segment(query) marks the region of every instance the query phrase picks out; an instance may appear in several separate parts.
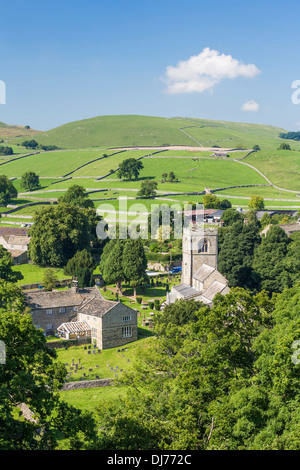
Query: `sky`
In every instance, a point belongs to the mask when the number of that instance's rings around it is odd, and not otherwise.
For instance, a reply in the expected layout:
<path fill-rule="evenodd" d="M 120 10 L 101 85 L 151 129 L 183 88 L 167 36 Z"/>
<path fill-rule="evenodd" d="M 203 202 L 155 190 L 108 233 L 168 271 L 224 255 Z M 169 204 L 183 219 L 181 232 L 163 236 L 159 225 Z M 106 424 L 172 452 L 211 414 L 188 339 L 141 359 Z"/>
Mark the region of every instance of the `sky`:
<path fill-rule="evenodd" d="M 245 1 L 195 0 L 154 0 L 147 2 L 140 0 L 60 0 L 28 1 L 12 0 L 1 4 L 0 55 L 0 121 L 10 124 L 29 125 L 36 130 L 48 130 L 68 122 L 104 115 L 136 115 L 201 118 L 272 125 L 288 130 L 300 130 L 300 63 L 298 59 L 300 2 L 296 1 L 260 0 Z"/>

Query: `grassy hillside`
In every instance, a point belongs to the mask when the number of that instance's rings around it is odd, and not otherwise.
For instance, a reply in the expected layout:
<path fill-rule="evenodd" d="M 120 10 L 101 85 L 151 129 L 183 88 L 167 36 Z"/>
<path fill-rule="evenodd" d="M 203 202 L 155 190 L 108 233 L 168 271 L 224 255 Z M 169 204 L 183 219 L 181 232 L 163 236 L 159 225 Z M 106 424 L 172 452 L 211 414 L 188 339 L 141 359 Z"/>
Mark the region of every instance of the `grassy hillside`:
<path fill-rule="evenodd" d="M 101 116 L 69 123 L 42 133 L 38 137 L 39 142 L 46 145 L 55 145 L 61 148 L 115 147 L 146 146 L 160 146 L 179 145 L 196 147 L 200 146 L 211 147 L 215 145 L 228 148 L 234 148 L 242 145 L 249 148 L 258 143 L 266 148 L 276 148 L 282 140 L 278 138 L 279 132 L 286 132 L 282 129 L 265 125 L 227 122 L 187 118 L 167 118 L 132 115 L 121 115 L 117 116 Z"/>

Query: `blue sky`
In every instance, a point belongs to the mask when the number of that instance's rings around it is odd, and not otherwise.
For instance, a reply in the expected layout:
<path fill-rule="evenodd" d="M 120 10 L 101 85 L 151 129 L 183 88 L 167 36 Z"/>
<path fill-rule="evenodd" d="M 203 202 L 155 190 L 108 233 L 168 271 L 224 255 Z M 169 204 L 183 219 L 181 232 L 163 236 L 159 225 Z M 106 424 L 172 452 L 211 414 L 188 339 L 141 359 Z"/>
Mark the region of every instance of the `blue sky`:
<path fill-rule="evenodd" d="M 101 115 L 130 114 L 170 117 L 177 116 L 269 124 L 291 130 L 300 130 L 300 105 L 292 104 L 292 82 L 300 79 L 300 64 L 298 57 L 300 4 L 295 1 L 237 1 L 165 0 L 146 2 L 139 0 L 52 0 L 24 2 L 13 0 L 1 5 L 0 56 L 0 80 L 6 84 L 6 104 L 0 104 L 0 121 L 10 124 L 30 125 L 34 129 L 46 130 L 68 122 Z"/>

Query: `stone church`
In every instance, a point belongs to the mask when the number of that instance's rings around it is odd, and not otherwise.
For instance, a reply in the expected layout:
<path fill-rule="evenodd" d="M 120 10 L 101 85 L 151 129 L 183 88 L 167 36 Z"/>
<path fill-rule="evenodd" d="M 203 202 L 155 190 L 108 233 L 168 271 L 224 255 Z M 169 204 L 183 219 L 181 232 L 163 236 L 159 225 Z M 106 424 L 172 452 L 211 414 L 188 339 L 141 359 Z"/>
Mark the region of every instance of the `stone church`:
<path fill-rule="evenodd" d="M 229 293 L 228 281 L 218 270 L 218 233 L 216 228 L 209 228 L 198 230 L 194 227 L 185 229 L 183 233 L 182 248 L 183 253 L 182 262 L 182 273 L 181 284 L 172 287 L 167 296 L 166 304 L 170 304 L 180 299 L 186 300 L 193 299 L 212 306 L 215 295 L 219 293 L 223 295 Z"/>

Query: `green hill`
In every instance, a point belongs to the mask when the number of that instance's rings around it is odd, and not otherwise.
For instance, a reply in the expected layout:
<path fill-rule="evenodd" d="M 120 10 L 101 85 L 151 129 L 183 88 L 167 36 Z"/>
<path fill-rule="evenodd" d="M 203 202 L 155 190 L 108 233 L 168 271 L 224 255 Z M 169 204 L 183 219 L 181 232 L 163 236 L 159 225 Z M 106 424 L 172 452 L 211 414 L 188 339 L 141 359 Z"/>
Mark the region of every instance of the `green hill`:
<path fill-rule="evenodd" d="M 283 139 L 279 139 L 279 133 L 286 130 L 271 126 L 256 124 L 238 123 L 178 117 L 172 118 L 154 117 L 134 115 L 119 115 L 117 116 L 101 116 L 69 123 L 39 134 L 38 139 L 39 143 L 46 145 L 55 145 L 61 148 L 81 148 L 98 147 L 102 148 L 148 146 L 168 146 L 175 145 L 195 147 L 199 146 L 208 147 L 217 146 L 227 148 L 252 148 L 256 143 L 267 149 L 275 149 Z"/>

